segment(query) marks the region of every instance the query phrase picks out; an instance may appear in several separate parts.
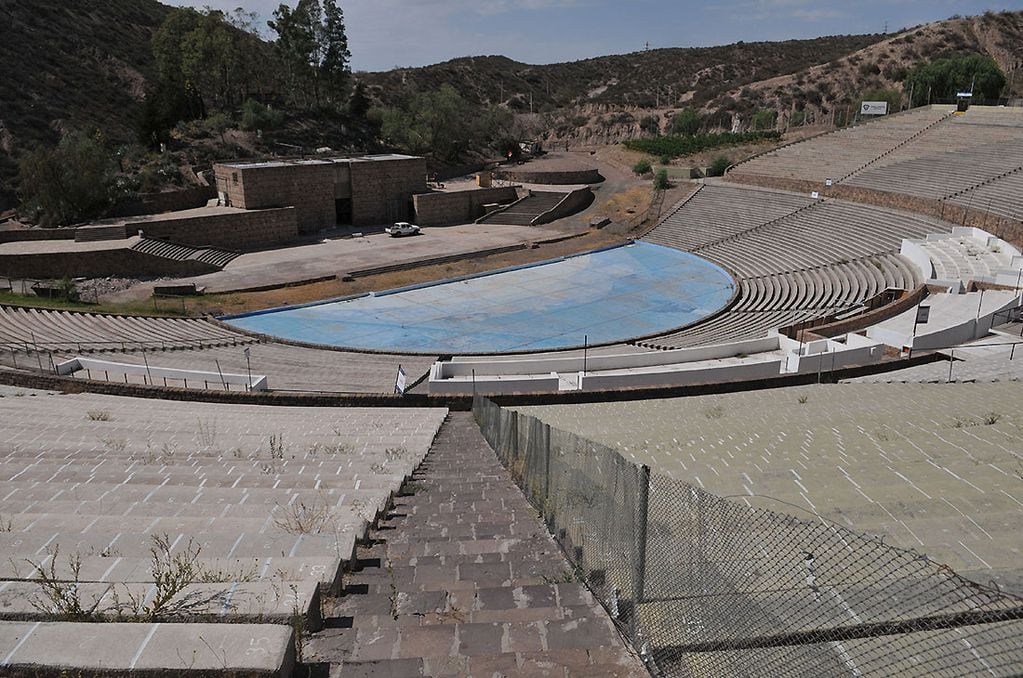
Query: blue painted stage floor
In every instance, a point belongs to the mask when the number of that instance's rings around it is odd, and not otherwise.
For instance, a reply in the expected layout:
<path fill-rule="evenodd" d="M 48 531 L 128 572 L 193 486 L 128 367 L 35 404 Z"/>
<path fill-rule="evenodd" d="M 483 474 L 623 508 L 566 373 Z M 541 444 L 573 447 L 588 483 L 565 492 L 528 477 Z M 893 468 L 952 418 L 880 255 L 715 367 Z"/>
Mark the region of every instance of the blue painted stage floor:
<path fill-rule="evenodd" d="M 585 336 L 591 345 L 640 337 L 690 324 L 717 311 L 731 299 L 736 284 L 723 269 L 694 255 L 660 246 L 642 242 L 556 261 L 467 279 L 379 293 L 354 299 L 288 308 L 223 318 L 239 328 L 308 343 L 399 352 L 442 353 L 494 353 L 512 351 L 545 350 L 583 346 Z"/>

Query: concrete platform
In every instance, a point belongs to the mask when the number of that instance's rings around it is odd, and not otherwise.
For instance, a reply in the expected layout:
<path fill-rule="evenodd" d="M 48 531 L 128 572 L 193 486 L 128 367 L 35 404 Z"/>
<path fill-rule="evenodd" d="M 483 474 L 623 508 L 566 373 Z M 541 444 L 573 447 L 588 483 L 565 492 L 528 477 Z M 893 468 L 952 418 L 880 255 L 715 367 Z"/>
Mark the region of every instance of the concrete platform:
<path fill-rule="evenodd" d="M 291 675 L 295 660 L 292 629 L 287 626 L 260 624 L 138 624 L 116 623 L 101 624 L 58 622 L 0 622 L 0 671 L 7 676 L 107 675 L 130 672 L 132 676 L 207 675 L 286 678 Z"/>

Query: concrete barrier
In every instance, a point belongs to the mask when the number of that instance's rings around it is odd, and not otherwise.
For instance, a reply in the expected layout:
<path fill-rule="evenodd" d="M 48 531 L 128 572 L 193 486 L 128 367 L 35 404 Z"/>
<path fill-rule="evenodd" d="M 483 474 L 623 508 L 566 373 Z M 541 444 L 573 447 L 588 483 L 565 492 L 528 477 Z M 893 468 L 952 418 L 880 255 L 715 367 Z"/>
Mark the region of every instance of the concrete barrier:
<path fill-rule="evenodd" d="M 120 363 L 83 357 L 79 356 L 56 364 L 57 374 L 65 376 L 84 371 L 108 374 L 143 376 L 155 385 L 157 379 L 180 381 L 186 383 L 190 380 L 194 383 L 208 383 L 245 386 L 250 391 L 269 391 L 268 378 L 264 375 L 247 375 L 166 368 L 142 365 Z"/>

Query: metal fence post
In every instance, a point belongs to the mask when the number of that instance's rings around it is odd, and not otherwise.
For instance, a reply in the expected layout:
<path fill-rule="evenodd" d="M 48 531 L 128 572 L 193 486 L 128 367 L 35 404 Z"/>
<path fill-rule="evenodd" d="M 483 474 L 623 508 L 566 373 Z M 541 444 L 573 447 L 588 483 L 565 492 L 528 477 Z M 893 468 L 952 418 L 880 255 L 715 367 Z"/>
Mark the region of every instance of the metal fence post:
<path fill-rule="evenodd" d="M 647 538 L 648 508 L 650 477 L 650 467 L 642 464 L 639 468 L 639 497 L 637 518 L 635 571 L 633 581 L 634 588 L 631 619 L 632 635 L 633 640 L 637 639 L 639 606 L 644 598 Z"/>
<path fill-rule="evenodd" d="M 550 473 L 551 433 L 551 428 L 549 424 L 544 424 L 542 429 L 543 433 L 544 471 L 544 517 L 547 518 L 550 495 L 550 486 L 551 482 Z"/>

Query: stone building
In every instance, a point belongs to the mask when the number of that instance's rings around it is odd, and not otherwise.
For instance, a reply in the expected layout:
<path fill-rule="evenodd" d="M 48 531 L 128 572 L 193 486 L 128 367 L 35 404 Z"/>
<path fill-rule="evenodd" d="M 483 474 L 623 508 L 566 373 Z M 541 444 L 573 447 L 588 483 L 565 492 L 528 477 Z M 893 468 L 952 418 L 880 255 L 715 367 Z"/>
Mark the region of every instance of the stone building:
<path fill-rule="evenodd" d="M 222 204 L 245 209 L 260 209 L 291 206 L 295 208 L 300 233 L 311 233 L 340 224 L 366 226 L 410 219 L 413 212 L 412 196 L 427 191 L 426 179 L 427 171 L 425 158 L 396 154 L 386 154 L 338 158 L 278 159 L 263 161 L 241 161 L 216 164 L 214 168 L 218 193 Z"/>

